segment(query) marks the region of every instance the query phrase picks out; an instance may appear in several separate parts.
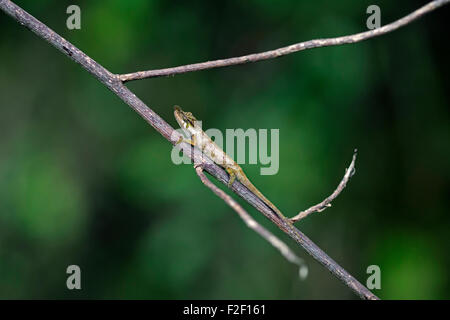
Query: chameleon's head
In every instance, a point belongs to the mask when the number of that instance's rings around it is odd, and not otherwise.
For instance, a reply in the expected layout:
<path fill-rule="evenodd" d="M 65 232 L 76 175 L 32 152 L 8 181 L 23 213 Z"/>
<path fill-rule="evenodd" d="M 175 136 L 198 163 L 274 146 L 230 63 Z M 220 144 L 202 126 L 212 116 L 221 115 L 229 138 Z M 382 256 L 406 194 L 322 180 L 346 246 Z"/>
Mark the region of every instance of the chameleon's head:
<path fill-rule="evenodd" d="M 192 114 L 191 112 L 184 112 L 179 106 L 175 105 L 174 108 L 174 113 L 176 120 L 180 126 L 180 127 L 184 128 L 188 128 L 190 126 L 194 127 L 197 120 Z"/>

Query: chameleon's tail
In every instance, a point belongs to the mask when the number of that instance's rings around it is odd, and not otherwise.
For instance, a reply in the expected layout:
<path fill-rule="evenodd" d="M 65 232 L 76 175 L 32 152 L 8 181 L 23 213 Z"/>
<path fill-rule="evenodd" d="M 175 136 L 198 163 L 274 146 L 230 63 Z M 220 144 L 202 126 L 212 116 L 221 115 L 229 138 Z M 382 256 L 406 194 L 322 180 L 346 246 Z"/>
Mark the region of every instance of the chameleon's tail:
<path fill-rule="evenodd" d="M 296 231 L 290 220 L 283 215 L 278 208 L 259 191 L 250 181 L 245 174 L 241 168 L 234 168 L 233 172 L 241 183 L 254 194 L 266 204 L 282 222 L 282 227 L 292 232 Z M 283 256 L 290 262 L 297 265 L 299 268 L 299 275 L 300 279 L 305 279 L 308 273 L 308 268 L 305 262 L 299 257 L 283 242 L 269 232 L 263 237 L 268 241 L 276 248 L 280 251 Z"/>
<path fill-rule="evenodd" d="M 299 257 L 283 242 L 274 236 L 267 237 L 267 239 L 274 247 L 278 249 L 285 258 L 290 262 L 297 265 L 299 268 L 299 276 L 302 280 L 306 278 L 308 274 L 308 267 L 304 260 Z M 258 190 L 248 179 L 242 171 L 239 173 L 242 174 L 244 179 L 239 179 L 246 187 L 266 204 L 274 213 L 280 220 L 284 222 L 284 227 L 290 229 L 290 231 L 295 231 L 293 226 L 290 220 L 283 215 L 279 209 Z"/>
<path fill-rule="evenodd" d="M 265 203 L 276 215 L 279 218 L 290 223 L 290 220 L 284 216 L 278 208 L 268 199 L 255 187 L 245 175 L 245 174 L 242 170 L 241 173 L 245 178 L 246 179 L 240 179 L 240 182 L 245 181 L 244 185 L 253 193 Z"/>

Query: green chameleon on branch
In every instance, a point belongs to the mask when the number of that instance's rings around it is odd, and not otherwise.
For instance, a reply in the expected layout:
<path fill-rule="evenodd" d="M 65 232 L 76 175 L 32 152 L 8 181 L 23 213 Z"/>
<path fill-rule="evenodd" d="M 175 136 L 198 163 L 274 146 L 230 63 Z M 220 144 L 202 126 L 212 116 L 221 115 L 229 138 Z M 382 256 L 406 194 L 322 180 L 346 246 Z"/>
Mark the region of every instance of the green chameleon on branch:
<path fill-rule="evenodd" d="M 230 176 L 228 184 L 230 188 L 236 179 L 255 195 L 274 212 L 275 216 L 283 222 L 284 227 L 288 229 L 293 233 L 297 233 L 296 229 L 293 225 L 293 221 L 287 218 L 279 211 L 277 207 L 268 200 L 250 181 L 245 174 L 240 166 L 217 145 L 202 129 L 199 125 L 197 119 L 193 116 L 191 112 L 184 112 L 179 106 L 175 106 L 174 115 L 181 128 L 190 135 L 190 139 L 179 138 L 175 145 L 185 142 L 200 149 L 203 153 L 217 164 L 225 169 Z M 275 247 L 278 249 L 287 260 L 299 266 L 299 273 L 300 279 L 305 279 L 308 273 L 308 268 L 301 258 L 297 257 L 283 242 L 269 232 L 265 232 L 265 234 L 260 234 Z"/>
<path fill-rule="evenodd" d="M 236 179 L 260 199 L 281 219 L 290 225 L 292 224 L 292 221 L 283 215 L 278 208 L 259 191 L 251 182 L 247 177 L 241 167 L 216 144 L 202 129 L 197 123 L 197 119 L 193 116 L 191 112 L 184 112 L 179 106 L 175 106 L 174 114 L 177 121 L 181 128 L 188 132 L 191 136 L 191 140 L 180 138 L 176 143 L 186 142 L 198 148 L 207 156 L 217 164 L 225 169 L 229 175 L 229 179 L 228 186 L 230 187 Z"/>

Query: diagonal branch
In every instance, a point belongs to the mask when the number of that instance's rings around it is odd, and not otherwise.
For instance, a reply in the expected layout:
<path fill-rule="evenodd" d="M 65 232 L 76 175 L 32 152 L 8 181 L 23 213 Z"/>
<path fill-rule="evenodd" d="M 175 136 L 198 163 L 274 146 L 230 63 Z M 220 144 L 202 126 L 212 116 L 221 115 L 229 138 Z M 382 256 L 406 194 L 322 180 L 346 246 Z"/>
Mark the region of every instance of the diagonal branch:
<path fill-rule="evenodd" d="M 379 28 L 351 35 L 343 36 L 334 38 L 316 39 L 298 43 L 277 49 L 259 53 L 230 58 L 192 64 L 169 68 L 143 71 L 118 75 L 119 79 L 123 82 L 148 78 L 167 76 L 203 70 L 242 64 L 271 59 L 297 52 L 315 48 L 348 44 L 359 42 L 385 34 L 396 30 L 418 19 L 428 13 L 450 2 L 450 0 L 434 0 L 406 16 L 396 21 Z"/>
<path fill-rule="evenodd" d="M 299 268 L 299 275 L 301 279 L 305 279 L 308 273 L 308 269 L 304 261 L 295 254 L 286 244 L 261 225 L 246 212 L 234 199 L 210 181 L 203 172 L 202 165 L 195 166 L 196 172 L 203 184 L 213 191 L 213 192 L 231 207 L 240 217 L 244 221 L 246 225 L 257 233 L 267 241 L 274 247 L 290 262 L 298 266 Z"/>
<path fill-rule="evenodd" d="M 323 212 L 326 208 L 331 207 L 331 203 L 345 188 L 347 183 L 354 174 L 355 172 L 355 164 L 357 151 L 356 148 L 350 166 L 346 169 L 345 174 L 338 186 L 332 194 L 328 197 L 318 204 L 313 206 L 306 210 L 301 212 L 295 216 L 290 219 L 292 223 L 294 223 L 302 219 L 315 212 Z"/>

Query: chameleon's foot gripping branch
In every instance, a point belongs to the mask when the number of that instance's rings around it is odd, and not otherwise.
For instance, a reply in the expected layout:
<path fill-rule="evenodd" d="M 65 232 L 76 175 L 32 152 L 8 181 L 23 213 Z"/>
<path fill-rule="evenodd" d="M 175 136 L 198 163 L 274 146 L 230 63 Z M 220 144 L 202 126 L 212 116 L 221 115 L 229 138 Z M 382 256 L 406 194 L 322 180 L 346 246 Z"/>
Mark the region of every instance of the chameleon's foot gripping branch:
<path fill-rule="evenodd" d="M 265 228 L 254 219 L 230 196 L 210 181 L 204 173 L 202 164 L 198 164 L 194 166 L 197 174 L 204 185 L 210 189 L 219 197 L 229 205 L 240 217 L 244 221 L 246 225 L 257 233 L 267 241 L 281 253 L 288 261 L 298 266 L 299 268 L 299 275 L 300 279 L 306 279 L 308 272 L 308 268 L 303 259 L 299 257 L 282 241 Z"/>

